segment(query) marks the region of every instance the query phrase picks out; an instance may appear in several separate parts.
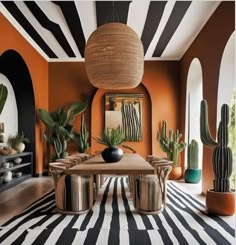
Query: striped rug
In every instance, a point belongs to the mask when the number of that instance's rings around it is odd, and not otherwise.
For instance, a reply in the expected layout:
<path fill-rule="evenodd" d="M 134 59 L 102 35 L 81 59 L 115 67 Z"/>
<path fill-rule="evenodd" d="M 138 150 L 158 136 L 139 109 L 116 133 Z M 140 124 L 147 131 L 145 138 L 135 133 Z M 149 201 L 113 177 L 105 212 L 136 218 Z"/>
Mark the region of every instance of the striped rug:
<path fill-rule="evenodd" d="M 89 213 L 80 215 L 63 215 L 56 212 L 54 198 L 54 191 L 50 192 L 29 206 L 21 213 L 11 219 L 0 227 L 0 245 L 21 244 L 28 245 L 32 244 L 37 245 L 51 245 L 55 244 L 62 245 L 67 245 L 71 244 L 75 245 L 82 244 L 91 245 L 96 244 L 103 245 L 110 244 L 114 245 L 118 244 L 125 245 L 146 245 L 153 244 L 157 245 L 166 244 L 178 244 L 182 245 L 187 244 L 204 244 L 208 245 L 219 244 L 226 245 L 231 244 L 235 244 L 235 231 L 233 225 L 219 217 L 215 216 L 210 217 L 206 215 L 204 205 L 172 183 L 168 183 L 168 201 L 167 207 L 163 212 L 158 215 L 141 215 L 135 212 L 130 195 L 127 190 L 126 177 L 108 177 L 104 185 L 101 189 L 98 197 L 93 208 Z"/>

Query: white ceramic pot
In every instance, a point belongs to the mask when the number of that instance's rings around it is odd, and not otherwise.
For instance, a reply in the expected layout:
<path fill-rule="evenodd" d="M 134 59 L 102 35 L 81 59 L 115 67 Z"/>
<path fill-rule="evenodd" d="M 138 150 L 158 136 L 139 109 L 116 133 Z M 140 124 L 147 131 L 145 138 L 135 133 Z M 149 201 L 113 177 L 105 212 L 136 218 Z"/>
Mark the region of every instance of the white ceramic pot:
<path fill-rule="evenodd" d="M 3 173 L 3 181 L 6 183 L 10 182 L 12 179 L 12 172 L 11 171 L 7 171 Z"/>
<path fill-rule="evenodd" d="M 17 157 L 17 158 L 14 159 L 14 163 L 16 164 L 20 164 L 22 162 L 22 158 Z"/>
<path fill-rule="evenodd" d="M 2 166 L 5 170 L 6 169 L 10 167 L 10 162 L 4 162 L 3 164 L 2 162 Z"/>
<path fill-rule="evenodd" d="M 23 142 L 19 143 L 19 144 L 15 146 L 15 151 L 16 149 L 18 153 L 19 153 L 23 152 L 25 148 L 25 144 Z"/>

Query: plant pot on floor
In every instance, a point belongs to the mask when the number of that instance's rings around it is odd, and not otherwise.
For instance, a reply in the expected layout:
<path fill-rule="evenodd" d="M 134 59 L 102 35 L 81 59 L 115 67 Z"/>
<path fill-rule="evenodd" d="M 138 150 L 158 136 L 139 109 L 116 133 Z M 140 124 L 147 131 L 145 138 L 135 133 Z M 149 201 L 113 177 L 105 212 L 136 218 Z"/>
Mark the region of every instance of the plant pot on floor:
<path fill-rule="evenodd" d="M 169 179 L 172 180 L 177 180 L 181 178 L 182 174 L 182 170 L 181 166 L 172 166 L 172 169 L 169 175 Z"/>
<path fill-rule="evenodd" d="M 103 158 L 105 162 L 110 163 L 112 163 L 117 162 L 121 160 L 123 156 L 123 150 L 121 148 L 115 147 L 107 147 L 109 148 L 105 148 L 102 152 L 102 154 L 101 152 Z"/>
<path fill-rule="evenodd" d="M 198 183 L 200 181 L 201 177 L 201 170 L 199 169 L 186 169 L 185 172 L 185 182 L 188 183 Z"/>
<path fill-rule="evenodd" d="M 206 207 L 208 214 L 211 214 L 223 216 L 230 216 L 235 214 L 235 192 L 216 192 L 212 189 L 210 189 L 207 191 L 206 200 Z"/>

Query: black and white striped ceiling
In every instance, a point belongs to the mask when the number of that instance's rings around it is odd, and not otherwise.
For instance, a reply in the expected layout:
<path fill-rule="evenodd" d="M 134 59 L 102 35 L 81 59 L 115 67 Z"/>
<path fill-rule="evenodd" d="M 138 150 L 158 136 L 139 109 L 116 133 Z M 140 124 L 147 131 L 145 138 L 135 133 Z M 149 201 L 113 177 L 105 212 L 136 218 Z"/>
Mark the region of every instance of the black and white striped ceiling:
<path fill-rule="evenodd" d="M 143 43 L 145 54 L 145 60 L 179 60 L 186 51 L 217 7 L 221 1 L 176 1 L 172 0 L 166 1 L 135 0 L 131 1 L 2 1 L 0 4 L 0 10 L 4 15 L 17 29 L 36 50 L 48 61 L 83 61 L 85 44 L 91 33 L 99 26 L 109 22 L 121 22 L 126 24 L 135 30 Z"/>

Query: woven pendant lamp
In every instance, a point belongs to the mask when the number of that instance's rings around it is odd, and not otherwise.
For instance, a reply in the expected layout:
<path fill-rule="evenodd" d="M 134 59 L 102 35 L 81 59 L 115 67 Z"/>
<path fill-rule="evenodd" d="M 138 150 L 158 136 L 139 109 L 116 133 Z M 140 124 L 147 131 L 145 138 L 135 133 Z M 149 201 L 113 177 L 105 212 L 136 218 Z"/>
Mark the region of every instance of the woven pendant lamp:
<path fill-rule="evenodd" d="M 135 32 L 135 31 L 126 25 L 121 23 L 109 23 L 101 26 L 92 33 L 87 42 L 85 49 L 85 61 L 86 71 L 90 82 L 97 88 L 114 89 L 124 89 L 137 87 L 141 80 L 143 75 L 144 59 L 144 52 L 142 43 Z"/>

